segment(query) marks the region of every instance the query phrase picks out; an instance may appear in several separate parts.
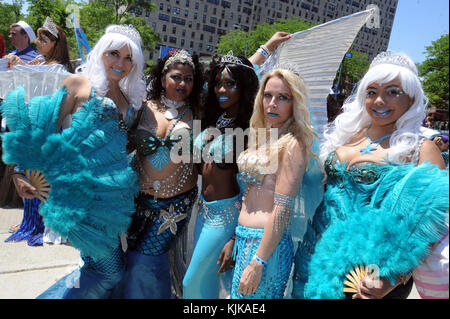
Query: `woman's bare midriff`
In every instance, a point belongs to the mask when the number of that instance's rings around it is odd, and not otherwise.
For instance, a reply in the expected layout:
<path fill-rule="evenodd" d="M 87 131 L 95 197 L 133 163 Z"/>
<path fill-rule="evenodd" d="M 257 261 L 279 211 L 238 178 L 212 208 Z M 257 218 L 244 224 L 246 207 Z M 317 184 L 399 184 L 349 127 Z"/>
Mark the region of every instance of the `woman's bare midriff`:
<path fill-rule="evenodd" d="M 266 175 L 263 180 L 261 187 L 254 185 L 250 186 L 243 202 L 240 215 L 238 221 L 240 225 L 251 228 L 264 228 L 272 212 L 273 206 L 274 194 L 276 178 L 276 175 Z"/>

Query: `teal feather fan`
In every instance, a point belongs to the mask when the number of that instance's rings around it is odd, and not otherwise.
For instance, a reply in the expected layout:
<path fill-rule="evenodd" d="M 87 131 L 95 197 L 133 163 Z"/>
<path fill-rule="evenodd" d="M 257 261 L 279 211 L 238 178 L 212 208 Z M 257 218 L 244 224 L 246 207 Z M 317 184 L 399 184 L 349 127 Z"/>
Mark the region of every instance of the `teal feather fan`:
<path fill-rule="evenodd" d="M 64 87 L 52 95 L 32 98 L 27 106 L 24 101 L 25 90 L 19 87 L 8 94 L 1 107 L 2 114 L 7 120 L 7 125 L 11 132 L 3 133 L 3 159 L 5 163 L 18 165 L 22 170 L 38 170 L 43 173 L 50 186 L 50 195 L 45 203 L 40 204 L 39 212 L 43 217 L 45 225 L 62 236 L 67 237 L 73 246 L 80 250 L 81 254 L 89 256 L 95 260 L 105 256 L 118 246 L 120 235 L 126 232 L 131 221 L 131 216 L 134 212 L 134 198 L 138 191 L 137 173 L 131 168 L 126 150 L 127 133 L 119 128 L 118 112 L 113 102 L 108 98 L 96 97 L 93 92 L 90 98 L 79 111 L 72 115 L 72 125 L 59 134 L 57 126 L 59 107 L 67 92 Z"/>
<path fill-rule="evenodd" d="M 329 299 L 344 298 L 344 282 L 348 273 L 357 266 L 375 265 L 379 270 L 379 276 L 386 278 L 393 284 L 400 275 L 404 274 L 420 265 L 430 252 L 432 244 L 439 241 L 448 228 L 444 222 L 448 221 L 449 193 L 449 180 L 448 171 L 440 169 L 436 166 L 428 163 L 417 166 L 411 164 L 394 166 L 385 165 L 390 168 L 383 180 L 377 186 L 377 192 L 373 193 L 370 203 L 352 206 L 361 208 L 357 211 L 350 212 L 345 216 L 334 220 L 324 232 L 317 243 L 308 268 L 308 280 L 304 287 L 306 298 Z"/>

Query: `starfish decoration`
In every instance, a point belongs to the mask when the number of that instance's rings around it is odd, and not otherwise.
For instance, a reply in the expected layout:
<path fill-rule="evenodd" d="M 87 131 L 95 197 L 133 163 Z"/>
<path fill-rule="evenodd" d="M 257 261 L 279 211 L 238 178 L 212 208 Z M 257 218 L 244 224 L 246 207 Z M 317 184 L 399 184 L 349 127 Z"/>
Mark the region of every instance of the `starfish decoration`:
<path fill-rule="evenodd" d="M 372 150 L 373 151 L 377 149 L 377 146 L 372 146 L 371 147 L 372 143 L 367 146 L 367 147 L 360 149 L 361 155 L 368 154 L 372 154 Z"/>
<path fill-rule="evenodd" d="M 160 235 L 165 229 L 169 228 L 173 235 L 176 235 L 177 229 L 177 223 L 187 217 L 187 214 L 185 214 L 175 215 L 174 211 L 174 207 L 173 204 L 171 204 L 168 212 L 164 210 L 161 210 L 161 214 L 164 219 L 164 223 L 159 227 L 157 235 Z"/>

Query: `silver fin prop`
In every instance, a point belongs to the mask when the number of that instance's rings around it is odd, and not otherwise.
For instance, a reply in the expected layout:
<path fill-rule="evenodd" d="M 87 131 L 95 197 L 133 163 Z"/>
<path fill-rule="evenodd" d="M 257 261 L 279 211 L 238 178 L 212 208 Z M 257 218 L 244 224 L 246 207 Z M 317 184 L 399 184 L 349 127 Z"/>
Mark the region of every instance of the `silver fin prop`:
<path fill-rule="evenodd" d="M 321 140 L 328 121 L 327 112 L 327 97 L 333 84 L 338 69 L 346 52 L 348 51 L 360 29 L 367 23 L 367 28 L 379 27 L 378 22 L 377 24 L 379 11 L 377 6 L 369 6 L 367 10 L 352 14 L 293 34 L 291 39 L 281 44 L 261 67 L 261 78 L 276 66 L 285 64 L 294 65 L 299 69 L 308 86 L 309 91 L 310 109 L 311 117 L 316 132 Z"/>

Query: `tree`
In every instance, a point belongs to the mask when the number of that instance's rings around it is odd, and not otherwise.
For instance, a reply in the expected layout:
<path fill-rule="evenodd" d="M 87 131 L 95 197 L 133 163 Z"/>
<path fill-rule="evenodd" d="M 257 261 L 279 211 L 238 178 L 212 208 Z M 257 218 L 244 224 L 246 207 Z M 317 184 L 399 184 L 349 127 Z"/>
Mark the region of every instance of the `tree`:
<path fill-rule="evenodd" d="M 352 58 L 345 58 L 345 62 L 343 74 L 347 79 L 353 83 L 358 83 L 367 71 L 370 65 L 369 59 L 368 58 L 368 54 L 366 54 L 350 50 L 351 51 L 348 52 L 352 54 Z"/>
<path fill-rule="evenodd" d="M 26 0 L 29 4 L 27 17 L 26 18 L 28 23 L 32 29 L 36 32 L 38 28 L 42 27 L 42 26 L 45 21 L 46 17 L 50 17 L 54 22 L 56 24 L 62 28 L 66 34 L 65 21 L 69 13 L 65 13 L 65 9 L 68 1 L 58 0 Z"/>
<path fill-rule="evenodd" d="M 150 12 L 155 9 L 155 4 L 145 0 L 99 0 L 98 2 L 106 6 L 110 6 L 114 8 L 115 17 L 114 24 L 125 23 L 126 19 L 130 17 L 130 13 L 135 13 L 141 15 L 144 10 Z"/>
<path fill-rule="evenodd" d="M 423 77 L 423 86 L 426 94 L 430 101 L 430 105 L 434 105 L 438 108 L 448 110 L 449 106 L 449 33 L 441 36 L 438 40 L 432 42 L 432 45 L 426 47 L 426 59 L 423 63 L 418 65 L 419 75 Z"/>
<path fill-rule="evenodd" d="M 80 24 L 88 39 L 93 46 L 104 32 L 105 28 L 111 24 L 132 24 L 140 33 L 142 40 L 142 50 L 149 50 L 153 48 L 156 42 L 160 40 L 158 34 L 154 33 L 153 29 L 148 26 L 145 18 L 135 16 L 132 14 L 140 15 L 143 11 L 141 10 L 150 11 L 155 9 L 154 4 L 147 1 L 127 0 L 116 1 L 112 0 L 96 0 L 83 5 L 80 11 Z"/>
<path fill-rule="evenodd" d="M 267 22 L 263 24 L 257 25 L 255 29 L 247 32 L 241 29 L 236 24 L 237 29 L 232 31 L 221 37 L 216 47 L 216 52 L 221 55 L 224 55 L 232 50 L 234 55 L 250 56 L 276 32 L 281 31 L 293 33 L 311 28 L 313 26 L 304 20 L 297 18 L 292 18 L 288 19 L 282 19 L 275 23 L 271 24 Z"/>

